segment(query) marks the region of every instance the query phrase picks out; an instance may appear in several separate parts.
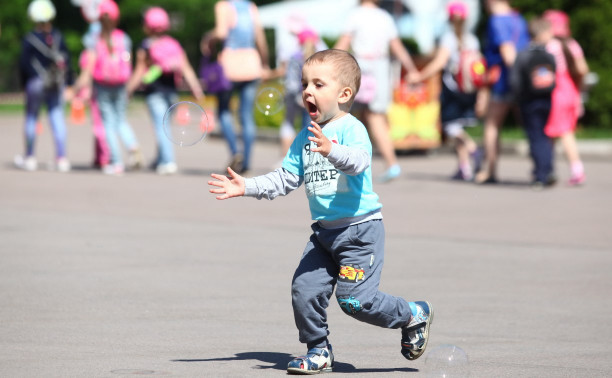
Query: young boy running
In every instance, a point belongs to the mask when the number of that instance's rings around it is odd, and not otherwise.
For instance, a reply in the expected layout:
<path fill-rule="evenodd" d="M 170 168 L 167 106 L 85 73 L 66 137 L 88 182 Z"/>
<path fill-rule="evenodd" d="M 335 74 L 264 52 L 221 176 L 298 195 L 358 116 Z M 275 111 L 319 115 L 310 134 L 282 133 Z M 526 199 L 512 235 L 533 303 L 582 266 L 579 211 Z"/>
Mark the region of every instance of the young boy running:
<path fill-rule="evenodd" d="M 283 161 L 282 168 L 261 176 L 245 179 L 228 167 L 229 177 L 213 173 L 208 185 L 215 186 L 210 191 L 220 200 L 241 196 L 272 199 L 280 195 L 286 195 L 304 183 L 313 221 L 312 233 L 294 275 L 292 285 L 292 304 L 300 342 L 307 344 L 308 353 L 289 362 L 287 371 L 292 374 L 311 374 L 333 370 L 334 357 L 328 339 L 327 308 L 335 286 L 337 301 L 344 312 L 355 319 L 385 328 L 402 329 L 401 352 L 406 359 L 413 360 L 421 356 L 426 347 L 433 315 L 432 307 L 427 301 L 411 302 L 378 291 L 384 256 L 384 228 L 378 195 L 373 191 L 371 169 L 372 147 L 364 124 L 348 113 L 360 85 L 361 75 L 360 68 L 353 56 L 344 51 L 332 49 L 316 53 L 304 62 L 302 74 L 303 102 L 312 120 L 311 126 L 298 134 Z"/>

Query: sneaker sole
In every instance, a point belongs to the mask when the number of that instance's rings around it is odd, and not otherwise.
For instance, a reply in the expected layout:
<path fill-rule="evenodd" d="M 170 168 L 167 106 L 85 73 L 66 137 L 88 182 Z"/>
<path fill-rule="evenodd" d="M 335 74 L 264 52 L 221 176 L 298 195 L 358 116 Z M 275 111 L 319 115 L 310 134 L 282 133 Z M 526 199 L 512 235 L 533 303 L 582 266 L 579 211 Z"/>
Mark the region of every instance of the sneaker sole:
<path fill-rule="evenodd" d="M 290 362 L 287 368 L 287 373 L 291 375 L 314 375 L 316 374 L 332 372 L 334 364 L 333 353 L 330 349 L 330 357 L 331 357 L 329 366 L 326 363 L 324 368 L 317 370 L 310 370 L 303 368 L 309 366 L 311 362 L 307 362 L 303 360 L 308 360 L 307 356 L 303 356 L 297 357 Z M 300 367 L 290 366 L 297 361 L 302 361 L 303 363 Z"/>
<path fill-rule="evenodd" d="M 426 335 L 425 340 L 425 341 L 422 348 L 419 352 L 419 353 L 414 355 L 409 353 L 407 359 L 410 360 L 415 360 L 419 358 L 424 352 L 426 349 L 428 343 L 430 326 L 433 322 L 434 317 L 434 313 L 433 308 L 430 303 L 431 302 L 425 301 L 430 310 L 430 312 L 428 320 L 426 321 L 425 330 L 424 334 Z"/>
<path fill-rule="evenodd" d="M 333 371 L 331 366 L 330 368 L 326 368 L 319 370 L 306 370 L 295 368 L 288 368 L 287 370 L 288 374 L 293 375 L 314 375 L 322 373 L 328 373 Z"/>

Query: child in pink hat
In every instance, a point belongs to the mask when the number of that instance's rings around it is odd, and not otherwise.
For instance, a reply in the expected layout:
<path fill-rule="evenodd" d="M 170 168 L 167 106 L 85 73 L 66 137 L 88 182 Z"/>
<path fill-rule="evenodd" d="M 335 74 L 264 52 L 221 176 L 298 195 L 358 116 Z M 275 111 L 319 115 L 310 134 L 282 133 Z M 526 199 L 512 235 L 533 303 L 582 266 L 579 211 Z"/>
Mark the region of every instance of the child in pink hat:
<path fill-rule="evenodd" d="M 571 36 L 568 14 L 558 10 L 546 10 L 542 17 L 550 23 L 555 37 L 545 47 L 555 58 L 557 68 L 556 75 L 556 86 L 552 95 L 552 106 L 549 118 L 545 128 L 546 135 L 561 141 L 568 161 L 570 165 L 571 174 L 569 182 L 570 185 L 582 185 L 586 179 L 583 164 L 580 157 L 576 142 L 575 133 L 577 122 L 583 111 L 580 93 L 580 88 L 582 84 L 582 79 L 589 71 L 581 46 Z"/>
<path fill-rule="evenodd" d="M 103 167 L 103 173 L 110 175 L 123 175 L 125 168 L 121 143 L 125 146 L 129 153 L 128 168 L 138 169 L 142 164 L 142 156 L 137 138 L 126 116 L 128 100 L 126 85 L 132 73 L 132 41 L 126 33 L 118 28 L 120 13 L 118 5 L 112 0 L 103 0 L 98 8 L 101 31 L 94 44 L 88 51 L 88 61 L 81 74 L 75 86 L 78 89 L 88 86 L 93 82 L 93 95 L 97 104 L 104 126 L 105 135 L 110 155 L 108 164 Z"/>
<path fill-rule="evenodd" d="M 441 111 L 440 116 L 443 130 L 449 141 L 453 143 L 457 158 L 458 168 L 455 174 L 451 178 L 455 180 L 469 181 L 473 180 L 474 172 L 478 171 L 482 157 L 482 153 L 475 142 L 464 129 L 478 125 L 478 117 L 483 115 L 486 102 L 485 92 L 476 85 L 472 75 L 466 75 L 469 79 L 464 82 L 471 84 L 462 87 L 460 77 L 468 70 L 464 67 L 470 67 L 470 74 L 473 70 L 473 60 L 465 58 L 472 57 L 481 57 L 480 51 L 481 47 L 478 38 L 466 28 L 466 23 L 468 12 L 467 7 L 463 2 L 456 1 L 449 3 L 447 8 L 448 14 L 449 29 L 441 37 L 435 57 L 421 70 L 421 79 L 426 80 L 440 73 L 442 90 L 440 96 Z"/>

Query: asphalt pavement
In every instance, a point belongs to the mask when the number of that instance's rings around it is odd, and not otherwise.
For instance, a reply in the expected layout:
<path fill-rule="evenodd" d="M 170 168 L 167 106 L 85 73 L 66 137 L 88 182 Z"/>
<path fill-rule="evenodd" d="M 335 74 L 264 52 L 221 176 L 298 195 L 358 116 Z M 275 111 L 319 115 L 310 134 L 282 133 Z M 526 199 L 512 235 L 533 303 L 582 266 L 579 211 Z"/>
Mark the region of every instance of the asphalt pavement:
<path fill-rule="evenodd" d="M 54 153 L 51 136 L 46 125 L 36 144 L 41 169 L 35 173 L 13 169 L 12 158 L 23 150 L 21 114 L 0 117 L 0 377 L 127 377 L 138 375 L 185 377 L 285 377 L 288 360 L 306 351 L 298 340 L 291 309 L 290 281 L 310 231 L 309 211 L 303 189 L 269 202 L 246 198 L 218 201 L 208 191 L 207 181 L 211 172 L 220 172 L 230 158 L 223 139 L 210 137 L 194 147 L 176 149 L 180 174 L 164 178 L 147 169 L 111 178 L 92 168 L 93 142 L 90 126 L 69 125 L 69 152 L 74 170 L 65 174 L 45 170 Z M 450 181 L 455 165 L 453 155 L 443 152 L 401 155 L 402 176 L 391 183 L 374 185 L 381 198 L 386 229 L 386 261 L 380 290 L 412 300 L 430 300 L 436 311 L 427 352 L 417 361 L 406 361 L 399 353 L 400 332 L 359 323 L 345 315 L 333 300 L 329 309 L 330 338 L 336 357 L 335 375 L 356 374 L 360 377 L 400 376 L 415 377 L 426 376 L 428 355 L 447 343 L 461 348 L 469 356 L 470 377 L 612 377 L 612 227 L 612 159 L 604 155 L 585 157 L 587 184 L 579 188 L 567 186 L 568 166 L 561 157 L 556 161 L 560 182 L 555 188 L 534 192 L 529 186 L 530 161 L 520 154 L 504 154 L 500 161 L 500 184 L 483 186 Z M 267 173 L 279 160 L 279 146 L 274 140 L 259 140 L 254 150 L 252 175 Z M 129 115 L 148 162 L 155 156 L 155 146 L 147 114 L 132 108 Z M 383 173 L 383 161 L 377 155 L 373 163 L 374 175 Z"/>

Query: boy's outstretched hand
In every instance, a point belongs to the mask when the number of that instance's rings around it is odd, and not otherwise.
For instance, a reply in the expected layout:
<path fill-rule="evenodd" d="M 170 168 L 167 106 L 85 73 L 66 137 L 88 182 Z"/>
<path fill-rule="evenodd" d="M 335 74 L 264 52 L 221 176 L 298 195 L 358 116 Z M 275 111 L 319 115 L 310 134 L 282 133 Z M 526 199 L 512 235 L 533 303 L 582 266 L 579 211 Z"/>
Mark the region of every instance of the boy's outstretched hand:
<path fill-rule="evenodd" d="M 320 126 L 315 122 L 311 120 L 311 126 L 308 127 L 308 130 L 314 135 L 307 138 L 318 146 L 310 150 L 314 152 L 318 152 L 325 157 L 327 157 L 331 151 L 332 145 L 331 141 L 324 135 Z"/>
<path fill-rule="evenodd" d="M 208 181 L 208 185 L 219 187 L 219 189 L 213 188 L 209 189 L 210 193 L 218 194 L 215 199 L 222 200 L 229 198 L 243 196 L 245 193 L 245 185 L 244 178 L 228 167 L 227 169 L 230 177 L 214 173 L 210 175 L 216 180 L 213 180 Z"/>

